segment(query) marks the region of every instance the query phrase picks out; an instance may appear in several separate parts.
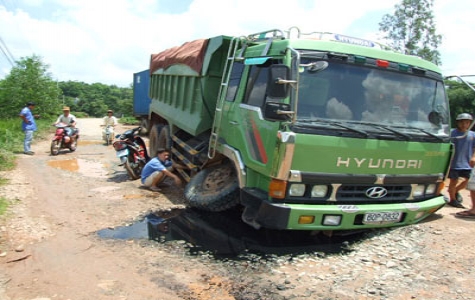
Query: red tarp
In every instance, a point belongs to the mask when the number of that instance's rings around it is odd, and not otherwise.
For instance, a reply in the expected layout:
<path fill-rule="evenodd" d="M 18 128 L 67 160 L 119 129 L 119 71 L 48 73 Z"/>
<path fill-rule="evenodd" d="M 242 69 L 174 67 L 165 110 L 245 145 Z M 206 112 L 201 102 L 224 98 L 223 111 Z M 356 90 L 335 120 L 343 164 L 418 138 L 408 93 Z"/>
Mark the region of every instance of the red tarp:
<path fill-rule="evenodd" d="M 154 73 L 157 69 L 166 69 L 170 66 L 176 64 L 183 64 L 187 65 L 198 73 L 202 72 L 201 71 L 203 62 L 208 42 L 208 39 L 194 40 L 196 41 L 187 42 L 180 46 L 174 47 L 163 51 L 157 54 L 152 54 L 150 62 L 150 74 Z"/>

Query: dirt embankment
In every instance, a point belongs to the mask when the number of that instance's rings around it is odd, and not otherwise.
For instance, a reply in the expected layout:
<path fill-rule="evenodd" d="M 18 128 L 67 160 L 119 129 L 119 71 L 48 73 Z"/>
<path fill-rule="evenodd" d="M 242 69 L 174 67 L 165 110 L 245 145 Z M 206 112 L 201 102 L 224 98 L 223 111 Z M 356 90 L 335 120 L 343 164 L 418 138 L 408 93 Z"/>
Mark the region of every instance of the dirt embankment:
<path fill-rule="evenodd" d="M 10 300 L 52 299 L 138 299 L 421 299 L 474 299 L 475 263 L 475 223 L 470 220 L 457 219 L 453 215 L 458 209 L 446 207 L 424 223 L 399 229 L 375 232 L 345 251 L 334 255 L 317 252 L 300 255 L 277 255 L 263 256 L 251 254 L 216 261 L 210 253 L 200 252 L 191 256 L 189 242 L 179 241 L 159 243 L 145 239 L 102 239 L 96 234 L 100 230 L 134 223 L 149 213 L 183 207 L 182 190 L 172 187 L 164 188 L 162 194 L 140 189 L 140 181 L 129 181 L 125 170 L 119 166 L 112 146 L 105 146 L 100 139 L 100 119 L 80 119 L 81 136 L 77 151 L 71 153 L 67 151 L 55 156 L 49 156 L 49 141 L 36 141 L 33 146 L 34 156 L 20 156 L 16 170 L 0 174 L 9 179 L 10 185 L 0 187 L 0 195 L 7 198 L 12 204 L 6 216 L 1 219 L 0 258 L 0 299 Z M 465 204 L 469 204 L 468 194 L 464 192 Z M 117 131 L 124 131 L 122 125 Z"/>

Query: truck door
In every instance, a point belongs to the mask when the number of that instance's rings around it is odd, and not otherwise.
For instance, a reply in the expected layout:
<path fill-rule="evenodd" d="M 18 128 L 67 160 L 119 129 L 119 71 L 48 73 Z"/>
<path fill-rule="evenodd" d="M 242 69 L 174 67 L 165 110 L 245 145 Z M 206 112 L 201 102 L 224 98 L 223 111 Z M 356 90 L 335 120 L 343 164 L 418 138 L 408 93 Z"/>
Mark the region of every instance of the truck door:
<path fill-rule="evenodd" d="M 279 126 L 279 122 L 272 122 L 263 119 L 263 109 L 267 96 L 266 91 L 268 76 L 268 64 L 245 64 L 235 62 L 233 68 L 223 109 L 220 137 L 226 140 L 226 143 L 239 151 L 246 167 L 251 169 L 260 173 L 269 174 L 271 168 L 277 140 L 277 133 Z"/>

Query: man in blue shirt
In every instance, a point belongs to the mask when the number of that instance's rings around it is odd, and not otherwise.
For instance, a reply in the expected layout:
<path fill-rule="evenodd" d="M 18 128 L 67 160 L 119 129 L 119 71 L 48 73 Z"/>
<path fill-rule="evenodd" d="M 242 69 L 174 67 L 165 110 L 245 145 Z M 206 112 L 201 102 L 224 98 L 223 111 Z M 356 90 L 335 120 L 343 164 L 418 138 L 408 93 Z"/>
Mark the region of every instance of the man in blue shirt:
<path fill-rule="evenodd" d="M 464 208 L 462 203 L 463 199 L 459 192 L 466 187 L 472 169 L 475 165 L 475 133 L 469 130 L 474 117 L 467 113 L 462 113 L 457 116 L 456 121 L 456 128 L 451 131 L 451 140 L 454 145 L 454 155 L 452 159 L 448 177 L 450 178 L 448 189 L 450 200 L 447 205 L 459 208 Z"/>
<path fill-rule="evenodd" d="M 181 186 L 181 179 L 176 175 L 172 172 L 173 168 L 173 164 L 169 157 L 170 157 L 169 151 L 164 149 L 159 149 L 157 152 L 156 157 L 152 158 L 144 167 L 141 173 L 141 180 L 142 184 L 148 188 L 153 191 L 160 191 L 158 185 L 164 180 L 166 176 L 173 178 L 174 182 L 177 186 Z"/>
<path fill-rule="evenodd" d="M 32 113 L 32 111 L 35 107 L 35 103 L 31 102 L 28 102 L 24 108 L 20 111 L 19 117 L 23 120 L 22 123 L 22 131 L 23 129 L 25 135 L 24 142 L 24 154 L 29 155 L 33 155 L 34 153 L 31 149 L 31 143 L 33 138 L 33 134 L 37 129 L 37 127 L 35 121 L 35 117 Z"/>

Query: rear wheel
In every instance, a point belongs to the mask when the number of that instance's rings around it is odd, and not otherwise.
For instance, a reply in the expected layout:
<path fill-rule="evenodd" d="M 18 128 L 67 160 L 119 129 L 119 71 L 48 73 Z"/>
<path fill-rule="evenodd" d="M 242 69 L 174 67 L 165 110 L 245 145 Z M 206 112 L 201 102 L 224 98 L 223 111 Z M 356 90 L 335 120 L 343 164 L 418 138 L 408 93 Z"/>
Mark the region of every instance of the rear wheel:
<path fill-rule="evenodd" d="M 167 149 L 171 149 L 172 142 L 170 133 L 170 129 L 168 125 L 164 125 L 161 129 L 159 133 L 158 142 L 158 148 Z"/>
<path fill-rule="evenodd" d="M 237 177 L 234 168 L 230 163 L 226 163 L 208 168 L 201 171 L 192 178 L 185 188 L 185 197 L 190 206 L 196 208 L 207 211 L 217 212 L 226 210 L 236 206 L 239 202 L 239 187 Z"/>
<path fill-rule="evenodd" d="M 57 140 L 53 140 L 51 144 L 51 149 L 50 147 L 51 155 L 55 156 L 58 155 L 60 148 L 60 141 Z"/>
<path fill-rule="evenodd" d="M 131 180 L 135 180 L 140 178 L 142 170 L 145 165 L 146 164 L 142 161 L 134 162 L 127 159 L 124 165 L 125 168 Z"/>
<path fill-rule="evenodd" d="M 140 133 L 142 135 L 146 135 L 147 133 L 147 131 L 149 127 L 149 120 L 146 118 L 141 118 L 140 123 L 141 128 Z"/>
<path fill-rule="evenodd" d="M 160 132 L 164 125 L 160 124 L 156 125 L 154 125 L 151 129 L 149 135 L 149 150 L 150 156 L 154 157 L 156 154 L 156 152 L 159 147 L 159 138 Z"/>

